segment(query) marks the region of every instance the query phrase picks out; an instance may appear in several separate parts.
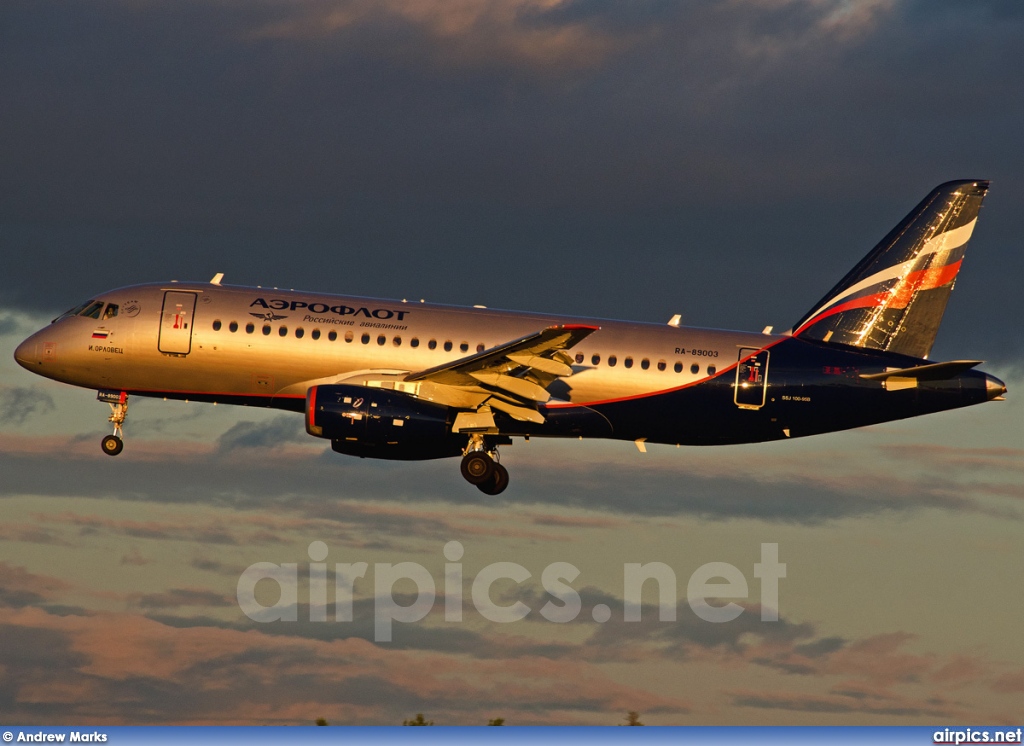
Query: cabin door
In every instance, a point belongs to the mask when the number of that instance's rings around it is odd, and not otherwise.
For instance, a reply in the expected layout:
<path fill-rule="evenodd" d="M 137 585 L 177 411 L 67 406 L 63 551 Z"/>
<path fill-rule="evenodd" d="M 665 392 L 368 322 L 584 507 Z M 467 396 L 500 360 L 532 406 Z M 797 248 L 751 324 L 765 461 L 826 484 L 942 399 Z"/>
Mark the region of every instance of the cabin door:
<path fill-rule="evenodd" d="M 741 348 L 739 352 L 739 360 L 736 370 L 736 376 L 734 401 L 737 406 L 744 409 L 758 409 L 765 405 L 769 356 L 769 350 L 758 351 L 754 348 Z"/>
<path fill-rule="evenodd" d="M 197 294 L 189 292 L 167 291 L 165 293 L 160 325 L 158 348 L 163 353 L 186 355 L 191 351 L 191 340 Z"/>

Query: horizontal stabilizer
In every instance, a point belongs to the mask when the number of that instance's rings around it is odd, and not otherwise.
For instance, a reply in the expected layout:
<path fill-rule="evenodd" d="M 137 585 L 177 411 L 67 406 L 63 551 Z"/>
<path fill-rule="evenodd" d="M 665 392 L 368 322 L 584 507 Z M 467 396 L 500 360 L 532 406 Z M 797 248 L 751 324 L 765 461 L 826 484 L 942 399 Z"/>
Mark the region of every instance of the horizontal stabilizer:
<path fill-rule="evenodd" d="M 937 363 L 899 369 L 889 369 L 880 373 L 861 374 L 861 378 L 869 380 L 877 380 L 884 381 L 890 378 L 912 378 L 921 381 L 947 380 L 975 367 L 984 361 L 961 360 Z"/>

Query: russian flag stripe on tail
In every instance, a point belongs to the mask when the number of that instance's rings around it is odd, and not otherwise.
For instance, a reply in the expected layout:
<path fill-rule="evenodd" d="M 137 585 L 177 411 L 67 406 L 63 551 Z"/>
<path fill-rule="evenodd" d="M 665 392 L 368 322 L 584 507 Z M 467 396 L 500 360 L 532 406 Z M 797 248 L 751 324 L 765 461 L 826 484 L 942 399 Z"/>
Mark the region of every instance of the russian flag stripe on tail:
<path fill-rule="evenodd" d="M 969 240 L 990 182 L 966 180 L 945 183 L 936 188 L 794 327 L 794 336 L 857 347 L 884 350 L 924 358 L 929 354 Z"/>

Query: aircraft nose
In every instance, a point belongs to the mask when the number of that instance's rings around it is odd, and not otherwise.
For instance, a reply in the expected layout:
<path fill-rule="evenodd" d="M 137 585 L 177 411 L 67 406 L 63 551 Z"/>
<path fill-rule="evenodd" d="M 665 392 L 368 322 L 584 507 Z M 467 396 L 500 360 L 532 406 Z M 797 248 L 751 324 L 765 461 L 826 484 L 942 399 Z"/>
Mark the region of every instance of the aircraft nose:
<path fill-rule="evenodd" d="M 34 336 L 27 339 L 18 346 L 14 353 L 14 358 L 18 364 L 27 369 L 31 370 L 40 363 L 37 352 L 38 344 Z"/>
<path fill-rule="evenodd" d="M 986 374 L 986 384 L 987 400 L 1002 400 L 1004 395 L 1007 391 L 1005 384 L 1000 380 L 991 375 Z"/>

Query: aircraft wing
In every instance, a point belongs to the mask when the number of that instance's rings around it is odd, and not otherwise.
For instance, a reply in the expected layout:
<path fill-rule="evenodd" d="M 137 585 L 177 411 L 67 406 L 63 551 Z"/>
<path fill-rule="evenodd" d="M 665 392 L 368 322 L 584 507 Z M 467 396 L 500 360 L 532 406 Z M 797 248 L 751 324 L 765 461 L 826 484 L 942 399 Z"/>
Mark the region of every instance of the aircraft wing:
<path fill-rule="evenodd" d="M 571 376 L 573 359 L 564 351 L 571 348 L 600 327 L 574 324 L 553 326 L 467 357 L 407 375 L 404 380 L 408 382 L 423 382 L 442 387 L 482 389 L 492 395 L 485 403 L 517 419 L 536 422 L 545 421 L 535 407 L 551 399 L 546 387 L 559 378 Z"/>

